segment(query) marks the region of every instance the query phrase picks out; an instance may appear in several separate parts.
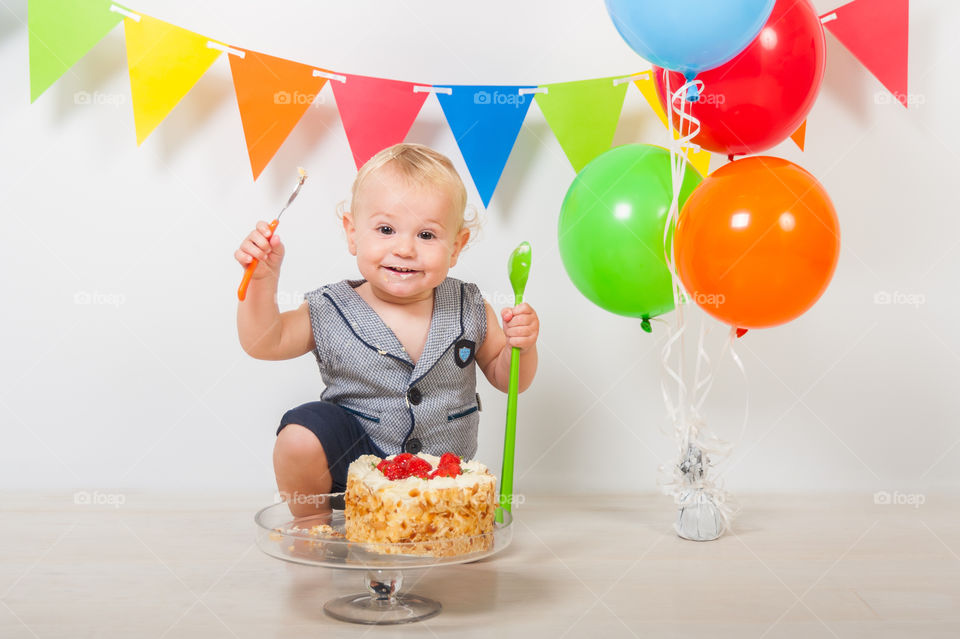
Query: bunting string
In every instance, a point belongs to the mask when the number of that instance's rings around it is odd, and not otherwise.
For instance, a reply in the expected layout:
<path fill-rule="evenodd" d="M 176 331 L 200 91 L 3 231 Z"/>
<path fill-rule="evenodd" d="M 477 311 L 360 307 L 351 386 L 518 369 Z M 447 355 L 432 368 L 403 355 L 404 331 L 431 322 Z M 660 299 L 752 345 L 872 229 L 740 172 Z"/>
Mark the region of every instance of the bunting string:
<path fill-rule="evenodd" d="M 489 203 L 507 161 L 530 102 L 535 101 L 575 171 L 611 147 L 628 85 L 633 83 L 672 135 L 679 134 L 664 115 L 648 72 L 532 86 L 445 86 L 353 75 L 286 60 L 217 41 L 106 0 L 28 0 L 31 101 L 35 100 L 120 22 L 124 22 L 137 143 L 143 143 L 222 53 L 228 54 L 254 179 L 258 178 L 328 80 L 357 166 L 383 147 L 403 140 L 429 94 L 437 95 L 485 206 Z M 825 26 L 906 106 L 908 101 L 906 80 L 908 0 L 854 0 L 822 17 Z M 702 174 L 709 171 L 710 153 L 688 144 L 695 134 L 682 113 L 679 129 L 685 132 L 677 143 Z M 472 139 L 464 143 L 456 130 L 465 131 L 474 125 L 497 141 L 488 148 Z M 803 126 L 792 137 L 802 149 L 805 130 Z"/>

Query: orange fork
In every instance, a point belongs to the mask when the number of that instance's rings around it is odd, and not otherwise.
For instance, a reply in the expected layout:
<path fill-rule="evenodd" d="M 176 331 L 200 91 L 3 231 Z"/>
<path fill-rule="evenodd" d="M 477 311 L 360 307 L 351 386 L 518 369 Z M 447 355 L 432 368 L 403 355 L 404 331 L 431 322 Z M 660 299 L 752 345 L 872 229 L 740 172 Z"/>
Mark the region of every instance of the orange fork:
<path fill-rule="evenodd" d="M 302 168 L 298 168 L 299 176 L 298 184 L 296 188 L 289 198 L 286 204 L 275 219 L 268 225 L 272 236 L 279 223 L 279 219 L 283 212 L 287 209 L 297 196 L 307 176 L 306 171 Z M 253 258 L 246 268 L 238 291 L 238 298 L 241 302 L 245 300 L 247 289 L 253 274 L 259 263 L 258 258 Z"/>

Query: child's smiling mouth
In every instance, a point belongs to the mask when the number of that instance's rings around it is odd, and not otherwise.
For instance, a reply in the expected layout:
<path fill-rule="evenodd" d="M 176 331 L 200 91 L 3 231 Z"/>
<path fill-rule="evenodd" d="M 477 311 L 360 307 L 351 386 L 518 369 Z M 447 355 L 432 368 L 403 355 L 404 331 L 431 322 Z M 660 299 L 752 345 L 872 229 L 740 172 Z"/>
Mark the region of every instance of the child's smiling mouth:
<path fill-rule="evenodd" d="M 398 275 L 403 276 L 409 276 L 420 272 L 420 271 L 406 267 L 398 266 L 383 266 L 384 269 Z"/>

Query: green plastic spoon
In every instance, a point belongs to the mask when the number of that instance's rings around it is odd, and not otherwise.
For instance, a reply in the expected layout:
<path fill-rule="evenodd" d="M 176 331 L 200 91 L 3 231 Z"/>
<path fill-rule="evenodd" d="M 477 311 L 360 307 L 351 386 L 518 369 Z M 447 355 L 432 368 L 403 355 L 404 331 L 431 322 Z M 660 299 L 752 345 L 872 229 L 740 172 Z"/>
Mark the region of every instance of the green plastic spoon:
<path fill-rule="evenodd" d="M 496 521 L 502 522 L 502 508 L 511 511 L 513 488 L 513 480 L 517 403 L 519 391 L 519 348 L 512 348 L 507 403 L 505 438 L 499 501 L 500 507 L 496 512 Z M 531 265 L 532 250 L 529 242 L 522 242 L 511 254 L 508 261 L 508 273 L 515 296 L 515 305 L 521 304 Z"/>

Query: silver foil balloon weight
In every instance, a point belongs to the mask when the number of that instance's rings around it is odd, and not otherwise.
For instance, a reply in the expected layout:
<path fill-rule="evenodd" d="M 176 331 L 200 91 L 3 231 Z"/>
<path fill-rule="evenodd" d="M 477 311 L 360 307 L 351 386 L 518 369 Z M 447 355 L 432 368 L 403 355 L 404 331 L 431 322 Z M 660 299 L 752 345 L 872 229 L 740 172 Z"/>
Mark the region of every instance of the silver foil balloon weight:
<path fill-rule="evenodd" d="M 709 460 L 700 449 L 694 446 L 689 446 L 683 460 L 679 466 L 685 487 L 679 498 L 679 508 L 674 528 L 679 537 L 695 541 L 710 541 L 718 538 L 726 531 L 726 519 L 712 492 L 703 487 Z"/>
<path fill-rule="evenodd" d="M 679 536 L 686 539 L 696 541 L 710 541 L 718 538 L 724 533 L 726 528 L 723 515 L 712 497 L 701 489 L 696 489 L 688 492 L 682 497 L 674 527 Z"/>

